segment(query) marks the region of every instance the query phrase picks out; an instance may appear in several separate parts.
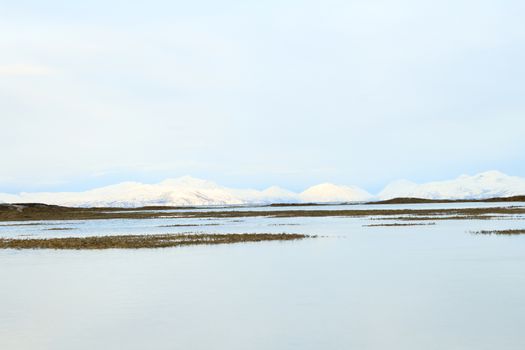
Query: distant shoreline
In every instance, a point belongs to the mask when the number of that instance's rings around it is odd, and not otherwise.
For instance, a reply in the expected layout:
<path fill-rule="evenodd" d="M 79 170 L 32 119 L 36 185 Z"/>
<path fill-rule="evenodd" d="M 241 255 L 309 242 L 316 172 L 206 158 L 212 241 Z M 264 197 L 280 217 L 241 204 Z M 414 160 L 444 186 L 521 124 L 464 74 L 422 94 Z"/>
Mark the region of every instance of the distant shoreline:
<path fill-rule="evenodd" d="M 403 197 L 395 198 L 386 200 L 374 201 L 369 201 L 364 204 L 414 204 L 437 203 L 476 203 L 509 202 L 525 202 L 525 195 L 519 195 L 521 196 L 499 197 L 495 197 L 483 199 L 427 199 L 423 198 Z"/>
<path fill-rule="evenodd" d="M 299 206 L 316 206 L 339 205 L 360 205 L 364 204 L 368 205 L 383 204 L 415 204 L 448 203 L 481 203 L 488 202 L 486 203 L 499 202 L 525 202 L 525 195 L 518 195 L 520 196 L 500 197 L 494 197 L 482 199 L 432 199 L 412 197 L 398 197 L 385 200 L 369 201 L 349 202 L 327 203 L 274 203 L 262 206 L 276 207 Z"/>
<path fill-rule="evenodd" d="M 153 206 L 134 208 L 106 207 L 81 208 L 77 207 L 68 207 L 35 203 L 15 204 L 0 204 L 0 221 L 25 221 L 121 219 L 186 218 L 217 218 L 240 217 L 259 217 L 263 216 L 276 217 L 316 217 L 339 216 L 351 217 L 412 215 L 429 217 L 440 215 L 448 216 L 452 219 L 462 217 L 472 218 L 476 217 L 483 218 L 489 215 L 525 214 L 525 207 L 458 208 L 440 208 L 436 209 L 424 208 L 381 208 L 381 204 L 391 205 L 404 204 L 451 203 L 473 203 L 486 202 L 490 203 L 513 202 L 525 202 L 525 196 L 516 196 L 512 197 L 501 197 L 477 200 L 434 200 L 415 198 L 400 198 L 384 201 L 360 203 L 350 203 L 355 204 L 379 205 L 375 209 L 354 209 L 342 208 L 346 203 L 330 204 L 335 207 L 341 205 L 341 209 L 326 209 L 327 204 L 276 204 L 247 207 L 242 206 L 202 207 L 185 207 Z M 294 207 L 301 207 L 306 206 L 318 206 L 318 209 L 290 209 Z M 169 210 L 180 210 L 176 212 L 165 212 Z M 284 207 L 276 211 L 275 207 Z M 235 207 L 239 210 L 230 210 Z M 257 211 L 252 209 L 258 207 Z"/>

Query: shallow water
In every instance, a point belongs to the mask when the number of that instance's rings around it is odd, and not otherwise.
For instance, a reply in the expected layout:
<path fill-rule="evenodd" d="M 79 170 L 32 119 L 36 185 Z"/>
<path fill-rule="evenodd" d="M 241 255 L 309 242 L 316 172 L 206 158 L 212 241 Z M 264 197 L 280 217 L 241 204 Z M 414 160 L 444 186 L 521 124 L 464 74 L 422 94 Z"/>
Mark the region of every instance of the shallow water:
<path fill-rule="evenodd" d="M 379 222 L 363 218 L 326 217 L 322 218 L 260 218 L 108 220 L 53 222 L 56 225 L 0 226 L 0 236 L 17 237 L 21 235 L 60 236 L 107 234 L 198 232 L 286 232 L 318 234 L 319 238 L 290 242 L 268 242 L 228 245 L 136 250 L 72 251 L 34 250 L 23 251 L 0 250 L 0 349 L 370 349 L 525 349 L 522 327 L 525 321 L 525 236 L 495 236 L 473 235 L 469 231 L 487 229 L 525 228 L 524 220 L 461 220 L 437 221 L 433 226 L 367 227 L 363 225 Z M 195 224 L 208 226 L 158 227 L 175 224 Z M 53 227 L 70 227 L 72 231 L 48 231 Z"/>
<path fill-rule="evenodd" d="M 202 211 L 206 212 L 213 211 L 234 211 L 238 210 L 261 211 L 266 211 L 270 210 L 275 211 L 306 210 L 372 210 L 381 209 L 385 210 L 396 209 L 402 210 L 405 209 L 442 209 L 465 208 L 489 208 L 496 207 L 525 206 L 524 202 L 470 202 L 464 203 L 458 202 L 454 203 L 427 203 L 405 204 L 362 204 L 358 203 L 348 204 L 326 205 L 307 205 L 269 206 L 265 205 L 253 206 L 212 206 L 199 208 L 185 209 L 176 209 L 154 210 L 157 212 L 169 213 Z M 132 210 L 137 213 L 143 212 L 143 210 Z M 130 212 L 130 209 L 124 212 Z"/>

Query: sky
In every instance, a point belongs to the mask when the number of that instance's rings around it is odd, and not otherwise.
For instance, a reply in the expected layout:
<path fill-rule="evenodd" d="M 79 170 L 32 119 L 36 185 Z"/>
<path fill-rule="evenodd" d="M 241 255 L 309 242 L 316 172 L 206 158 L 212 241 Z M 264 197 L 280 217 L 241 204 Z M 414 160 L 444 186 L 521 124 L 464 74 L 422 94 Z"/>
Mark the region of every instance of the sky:
<path fill-rule="evenodd" d="M 375 193 L 394 179 L 408 179 L 419 182 L 444 179 L 496 169 L 512 175 L 525 176 L 525 23 L 525 1 L 444 0 L 290 1 L 162 1 L 128 1 L 0 0 L 0 192 L 41 191 L 79 191 L 123 181 L 156 182 L 185 175 L 208 179 L 230 187 L 264 188 L 274 184 L 297 191 L 321 182 L 359 186 Z"/>

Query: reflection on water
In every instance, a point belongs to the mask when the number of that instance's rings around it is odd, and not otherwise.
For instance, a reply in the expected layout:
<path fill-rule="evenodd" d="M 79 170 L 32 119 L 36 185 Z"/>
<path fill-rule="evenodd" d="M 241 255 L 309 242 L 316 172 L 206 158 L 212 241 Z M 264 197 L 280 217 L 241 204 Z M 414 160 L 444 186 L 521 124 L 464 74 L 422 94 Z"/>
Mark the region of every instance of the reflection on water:
<path fill-rule="evenodd" d="M 0 251 L 0 349 L 323 349 L 525 349 L 522 327 L 525 322 L 525 236 L 474 236 L 469 231 L 525 228 L 524 220 L 463 220 L 437 221 L 434 226 L 364 227 L 379 222 L 364 218 L 319 218 L 164 219 L 71 221 L 21 226 L 0 226 L 0 237 L 16 237 L 26 235 L 57 237 L 77 235 L 194 232 L 292 232 L 321 235 L 321 238 L 298 241 L 159 249 L 87 251 Z M 74 229 L 66 231 L 48 230 L 53 227 Z"/>

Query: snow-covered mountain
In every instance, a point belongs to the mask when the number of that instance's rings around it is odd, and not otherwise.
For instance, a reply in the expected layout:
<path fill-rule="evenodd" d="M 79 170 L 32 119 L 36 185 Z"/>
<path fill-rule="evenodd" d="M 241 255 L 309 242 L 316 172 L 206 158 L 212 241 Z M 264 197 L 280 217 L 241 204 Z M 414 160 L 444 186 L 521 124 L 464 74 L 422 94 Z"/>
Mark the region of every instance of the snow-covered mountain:
<path fill-rule="evenodd" d="M 69 206 L 97 206 L 135 207 L 155 205 L 176 206 L 241 204 L 246 203 L 237 194 L 226 188 L 219 186 L 212 182 L 188 177 L 184 177 L 176 179 L 169 179 L 156 184 L 145 184 L 137 182 L 126 182 L 82 192 L 38 193 L 20 193 L 14 201 L 11 195 L 5 200 L 0 194 L 0 200 L 15 202 L 37 202 Z"/>
<path fill-rule="evenodd" d="M 0 193 L 0 203 L 24 203 L 33 202 L 82 207 L 93 206 L 98 207 L 107 206 L 124 207 L 157 206 L 237 205 L 279 203 L 304 203 L 311 202 L 322 203 L 357 202 L 378 199 L 388 199 L 402 197 L 410 197 L 434 199 L 476 199 L 525 195 L 525 178 L 509 176 L 497 171 L 490 171 L 473 176 L 463 175 L 454 180 L 417 184 L 406 180 L 396 181 L 390 184 L 377 196 L 373 196 L 364 190 L 354 186 L 343 186 L 326 183 L 311 187 L 300 193 L 296 193 L 279 187 L 274 186 L 262 191 L 250 189 L 235 189 L 221 186 L 213 182 L 187 176 L 179 178 L 166 180 L 156 184 L 145 184 L 137 182 L 126 182 L 82 192 L 52 192 L 8 194 Z"/>
<path fill-rule="evenodd" d="M 480 199 L 496 197 L 506 197 L 520 195 L 525 195 L 525 178 L 510 176 L 498 171 L 489 171 L 472 176 L 463 175 L 453 180 L 433 182 L 418 184 L 405 180 L 396 181 L 386 186 L 382 192 L 378 195 L 379 199 L 389 199 L 403 197 L 423 198 L 432 199 Z"/>
<path fill-rule="evenodd" d="M 349 187 L 326 184 L 315 186 L 299 194 L 291 191 L 274 186 L 262 191 L 249 189 L 234 189 L 220 186 L 213 182 L 186 176 L 175 179 L 169 179 L 156 184 L 145 184 L 137 182 L 126 182 L 82 192 L 63 192 L 51 193 L 47 192 L 35 193 L 21 193 L 17 195 L 0 193 L 0 202 L 13 203 L 22 203 L 35 202 L 60 205 L 85 207 L 89 206 L 98 207 L 112 206 L 117 207 L 133 207 L 161 205 L 166 206 L 234 205 L 280 203 L 360 201 L 371 197 L 368 193 L 356 187 Z"/>
<path fill-rule="evenodd" d="M 340 186 L 329 183 L 323 183 L 309 188 L 301 193 L 300 192 L 299 198 L 304 202 L 312 202 L 316 203 L 329 202 L 344 202 L 365 201 L 370 200 L 374 197 L 364 190 L 355 186 Z"/>

